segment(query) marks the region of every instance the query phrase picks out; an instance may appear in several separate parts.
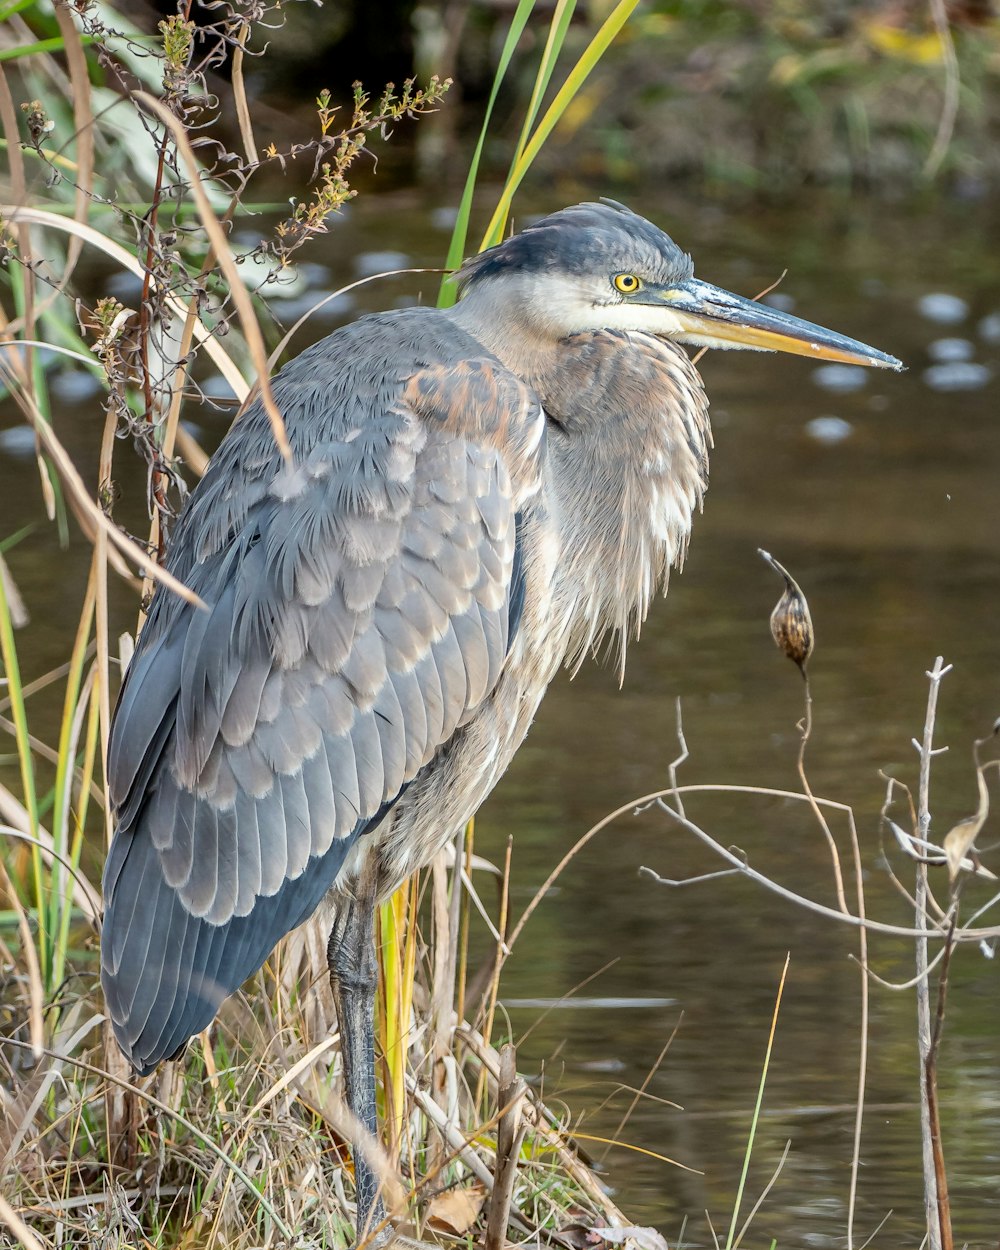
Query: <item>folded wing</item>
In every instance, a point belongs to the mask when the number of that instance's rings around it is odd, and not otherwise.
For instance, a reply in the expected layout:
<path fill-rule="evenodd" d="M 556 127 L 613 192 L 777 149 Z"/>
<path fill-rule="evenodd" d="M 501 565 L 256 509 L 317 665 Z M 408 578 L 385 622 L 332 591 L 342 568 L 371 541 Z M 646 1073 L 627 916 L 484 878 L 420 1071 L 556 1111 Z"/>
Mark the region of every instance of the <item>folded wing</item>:
<path fill-rule="evenodd" d="M 210 1022 L 223 998 L 260 967 L 280 937 L 308 917 L 335 881 L 352 846 L 384 817 L 408 785 L 495 687 L 523 597 L 516 548 L 517 494 L 498 431 L 541 418 L 529 392 L 494 362 L 470 391 L 467 364 L 455 366 L 453 388 L 439 365 L 419 407 L 408 401 L 418 370 L 362 414 L 342 403 L 315 429 L 316 384 L 305 353 L 279 379 L 276 389 L 297 454 L 290 468 L 273 452 L 265 415 L 251 408 L 231 432 L 179 524 L 170 565 L 208 605 L 205 612 L 159 590 L 124 682 L 112 730 L 108 767 L 118 824 L 106 867 L 102 975 L 108 1008 L 121 1046 L 139 1072 L 147 1072 Z"/>

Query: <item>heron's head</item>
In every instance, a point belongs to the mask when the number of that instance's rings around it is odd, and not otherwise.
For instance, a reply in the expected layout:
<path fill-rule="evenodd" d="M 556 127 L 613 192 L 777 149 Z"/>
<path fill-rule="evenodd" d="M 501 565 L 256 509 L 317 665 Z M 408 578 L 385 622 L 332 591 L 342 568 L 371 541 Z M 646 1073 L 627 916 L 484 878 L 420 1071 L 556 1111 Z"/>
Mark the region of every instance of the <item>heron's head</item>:
<path fill-rule="evenodd" d="M 644 332 L 675 341 L 700 346 L 782 351 L 822 359 L 897 369 L 903 368 L 898 360 L 864 344 L 696 279 L 691 260 L 664 232 L 644 218 L 611 201 L 575 205 L 547 216 L 508 240 L 467 261 L 456 276 L 463 299 L 473 299 L 483 315 L 519 319 L 531 333 L 557 339 L 590 330 L 613 329 Z"/>

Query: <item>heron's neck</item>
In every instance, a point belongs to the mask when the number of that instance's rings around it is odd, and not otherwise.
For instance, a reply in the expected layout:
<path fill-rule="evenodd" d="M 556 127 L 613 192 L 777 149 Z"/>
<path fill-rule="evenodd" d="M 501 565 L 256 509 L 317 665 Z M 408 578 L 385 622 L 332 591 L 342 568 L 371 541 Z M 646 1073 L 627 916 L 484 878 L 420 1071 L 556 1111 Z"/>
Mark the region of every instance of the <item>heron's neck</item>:
<path fill-rule="evenodd" d="M 639 333 L 600 331 L 571 336 L 542 349 L 501 334 L 488 346 L 538 393 L 550 421 L 545 477 L 550 507 L 559 526 L 561 553 L 554 589 L 556 617 L 565 624 L 568 661 L 584 657 L 609 630 L 617 633 L 623 659 L 628 638 L 636 634 L 658 589 L 665 589 L 670 568 L 682 564 L 695 512 L 699 510 L 707 484 L 710 431 L 707 400 L 699 376 L 682 348 Z"/>

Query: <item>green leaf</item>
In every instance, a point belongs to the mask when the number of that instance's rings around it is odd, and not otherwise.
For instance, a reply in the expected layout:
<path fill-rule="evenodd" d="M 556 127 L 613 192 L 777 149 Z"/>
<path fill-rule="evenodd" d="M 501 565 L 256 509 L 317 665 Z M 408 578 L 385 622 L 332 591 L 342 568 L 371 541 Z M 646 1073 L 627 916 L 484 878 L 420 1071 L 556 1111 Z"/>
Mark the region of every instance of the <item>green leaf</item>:
<path fill-rule="evenodd" d="M 461 264 L 465 254 L 472 203 L 479 167 L 494 106 L 502 83 L 517 45 L 535 5 L 535 0 L 519 0 L 502 49 L 487 105 L 481 130 L 470 164 L 448 250 L 445 265 L 451 271 Z M 437 307 L 445 308 L 454 304 L 456 296 L 454 284 L 447 276 L 442 280 Z"/>
<path fill-rule="evenodd" d="M 514 194 L 546 140 L 597 64 L 638 5 L 638 0 L 620 0 L 615 8 L 599 29 L 567 77 L 512 170 L 504 187 L 498 204 L 482 242 L 482 250 L 501 241 Z"/>
<path fill-rule="evenodd" d="M 36 3 L 36 0 L 10 0 L 10 3 L 0 6 L 0 22 L 4 22 L 13 16 Z"/>
<path fill-rule="evenodd" d="M 510 178 L 522 156 L 560 53 L 562 49 L 567 31 L 576 6 L 576 0 L 558 0 L 551 19 L 549 33 L 536 76 L 531 96 L 508 176 Z"/>

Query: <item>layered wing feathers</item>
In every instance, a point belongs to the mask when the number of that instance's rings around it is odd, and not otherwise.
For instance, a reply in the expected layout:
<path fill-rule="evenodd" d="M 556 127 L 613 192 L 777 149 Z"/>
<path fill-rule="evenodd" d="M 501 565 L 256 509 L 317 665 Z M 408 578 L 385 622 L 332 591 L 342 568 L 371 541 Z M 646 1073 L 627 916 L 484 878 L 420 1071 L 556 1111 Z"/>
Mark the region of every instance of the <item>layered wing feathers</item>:
<path fill-rule="evenodd" d="M 538 435 L 525 427 L 542 417 L 530 394 L 495 361 L 475 362 L 475 388 L 468 383 L 470 340 L 452 327 L 442 344 L 440 323 L 398 315 L 356 324 L 298 358 L 274 383 L 295 454 L 291 468 L 280 461 L 260 406 L 249 408 L 223 444 L 178 526 L 169 565 L 208 605 L 203 612 L 159 590 L 124 682 L 112 731 L 108 771 L 119 823 L 106 868 L 102 977 L 116 1035 L 136 1068 L 146 1072 L 210 1021 L 222 999 L 258 968 L 279 938 L 309 915 L 332 885 L 356 839 L 372 827 L 496 685 L 522 589 L 514 574 L 517 506 L 526 461 L 506 454 L 501 429 L 537 447 Z M 412 350 L 412 367 L 386 377 L 386 333 L 434 326 Z M 433 364 L 433 388 L 414 386 L 430 358 L 451 352 L 453 365 Z"/>

